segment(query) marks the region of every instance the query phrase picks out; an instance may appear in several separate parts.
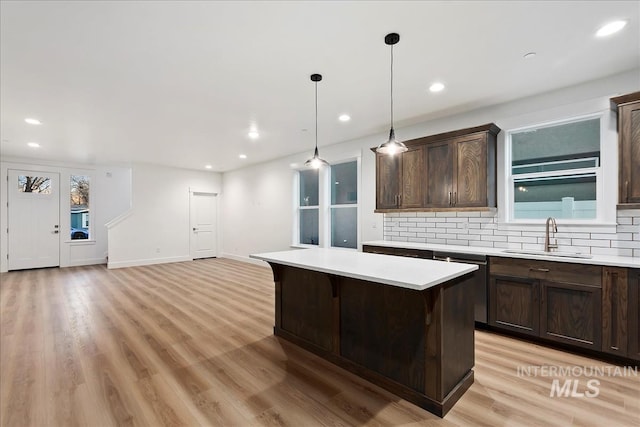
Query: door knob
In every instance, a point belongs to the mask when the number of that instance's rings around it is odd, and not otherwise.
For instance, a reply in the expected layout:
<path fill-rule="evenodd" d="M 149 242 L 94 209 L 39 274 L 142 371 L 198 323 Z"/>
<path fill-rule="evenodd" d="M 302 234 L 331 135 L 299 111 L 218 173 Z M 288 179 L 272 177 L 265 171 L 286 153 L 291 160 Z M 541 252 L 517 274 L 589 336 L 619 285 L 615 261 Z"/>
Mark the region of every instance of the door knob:
<path fill-rule="evenodd" d="M 197 231 L 197 228 L 193 227 L 193 231 Z"/>
<path fill-rule="evenodd" d="M 58 234 L 59 232 L 59 230 L 54 230 L 53 232 L 54 234 Z"/>
<path fill-rule="evenodd" d="M 60 227 L 58 225 L 54 225 L 54 228 L 58 229 Z"/>

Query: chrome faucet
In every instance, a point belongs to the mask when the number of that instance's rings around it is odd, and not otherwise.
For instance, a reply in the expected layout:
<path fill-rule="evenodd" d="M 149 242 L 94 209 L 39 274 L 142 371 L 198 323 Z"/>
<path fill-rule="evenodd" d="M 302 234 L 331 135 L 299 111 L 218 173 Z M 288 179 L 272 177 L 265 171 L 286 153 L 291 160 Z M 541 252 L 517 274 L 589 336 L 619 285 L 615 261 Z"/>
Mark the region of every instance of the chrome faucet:
<path fill-rule="evenodd" d="M 546 221 L 546 229 L 545 238 L 544 251 L 549 252 L 553 249 L 557 249 L 558 247 L 557 243 L 557 239 L 555 239 L 555 243 L 550 243 L 550 225 L 554 228 L 551 231 L 551 233 L 557 233 L 557 226 L 556 221 L 553 217 L 549 217 Z"/>

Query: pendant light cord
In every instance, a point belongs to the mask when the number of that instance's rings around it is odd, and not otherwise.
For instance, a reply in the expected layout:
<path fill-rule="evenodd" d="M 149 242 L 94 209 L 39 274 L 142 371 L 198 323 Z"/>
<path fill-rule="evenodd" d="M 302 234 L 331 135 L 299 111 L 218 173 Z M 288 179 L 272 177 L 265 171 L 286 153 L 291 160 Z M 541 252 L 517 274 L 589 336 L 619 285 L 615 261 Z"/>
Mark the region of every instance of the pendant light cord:
<path fill-rule="evenodd" d="M 391 111 L 391 128 L 393 129 L 394 120 L 393 113 L 393 61 L 393 45 L 391 45 L 391 58 L 390 65 L 391 63 L 390 70 L 390 77 L 391 75 L 390 81 L 391 79 L 390 88 L 390 97 L 391 101 L 390 105 Z"/>
<path fill-rule="evenodd" d="M 317 86 L 317 82 L 315 82 L 315 145 L 316 151 L 317 153 L 318 139 L 318 107 Z"/>

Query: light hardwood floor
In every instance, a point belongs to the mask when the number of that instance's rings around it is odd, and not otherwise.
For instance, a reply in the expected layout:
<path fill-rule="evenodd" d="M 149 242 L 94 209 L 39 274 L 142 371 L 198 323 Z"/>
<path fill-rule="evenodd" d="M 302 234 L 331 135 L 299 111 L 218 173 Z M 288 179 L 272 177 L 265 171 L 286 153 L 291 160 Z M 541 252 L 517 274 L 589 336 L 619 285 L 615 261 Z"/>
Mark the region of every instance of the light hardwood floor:
<path fill-rule="evenodd" d="M 541 425 L 640 426 L 640 377 L 596 377 L 600 384 L 598 397 L 549 397 L 554 377 L 518 377 L 516 368 L 534 365 L 571 366 L 612 366 L 598 361 L 485 332 L 476 332 L 475 383 L 443 420 L 319 358 L 273 336 L 274 288 L 270 269 L 226 259 L 211 259 L 191 262 L 111 270 L 98 266 L 13 272 L 0 275 L 1 340 L 0 345 L 0 425 L 7 426 L 92 426 L 269 425 L 312 426 L 316 425 L 491 426 Z M 588 377 L 579 378 L 579 391 L 585 391 Z"/>

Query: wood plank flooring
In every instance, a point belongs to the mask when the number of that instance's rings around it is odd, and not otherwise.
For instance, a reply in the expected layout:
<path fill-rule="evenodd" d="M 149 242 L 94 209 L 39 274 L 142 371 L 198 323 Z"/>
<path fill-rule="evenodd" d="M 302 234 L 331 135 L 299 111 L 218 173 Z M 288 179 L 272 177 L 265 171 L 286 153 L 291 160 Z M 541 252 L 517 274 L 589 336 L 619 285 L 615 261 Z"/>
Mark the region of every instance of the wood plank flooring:
<path fill-rule="evenodd" d="M 10 272 L 0 275 L 0 426 L 190 426 L 201 425 L 224 426 L 348 426 L 352 425 L 401 426 L 534 426 L 640 426 L 640 377 L 578 376 L 580 393 L 585 391 L 588 379 L 600 380 L 598 397 L 550 397 L 552 381 L 561 377 L 517 375 L 518 366 L 605 367 L 612 365 L 485 332 L 476 332 L 476 352 L 475 383 L 443 420 L 317 357 L 273 336 L 274 288 L 270 269 L 226 259 L 210 259 L 190 262 L 113 270 L 100 266 Z"/>

